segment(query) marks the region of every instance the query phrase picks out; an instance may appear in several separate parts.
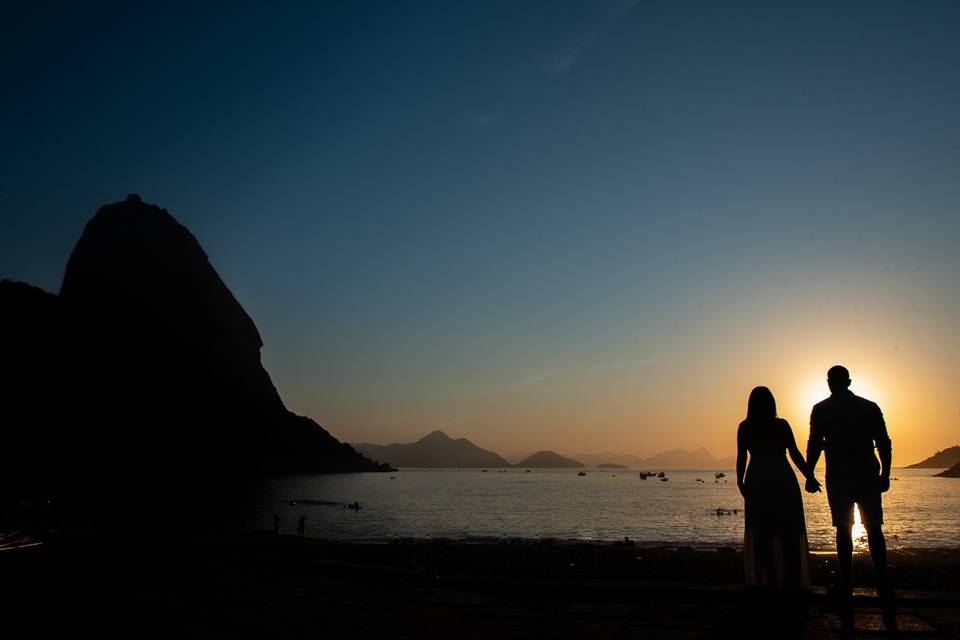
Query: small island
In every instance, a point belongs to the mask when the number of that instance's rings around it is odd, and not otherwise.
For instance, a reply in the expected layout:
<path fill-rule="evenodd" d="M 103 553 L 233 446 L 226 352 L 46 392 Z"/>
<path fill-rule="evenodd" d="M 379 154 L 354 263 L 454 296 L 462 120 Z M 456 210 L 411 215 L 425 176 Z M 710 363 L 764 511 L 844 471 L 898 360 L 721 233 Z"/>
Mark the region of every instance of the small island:
<path fill-rule="evenodd" d="M 940 473 L 936 474 L 935 473 L 936 477 L 960 478 L 960 462 Z"/>

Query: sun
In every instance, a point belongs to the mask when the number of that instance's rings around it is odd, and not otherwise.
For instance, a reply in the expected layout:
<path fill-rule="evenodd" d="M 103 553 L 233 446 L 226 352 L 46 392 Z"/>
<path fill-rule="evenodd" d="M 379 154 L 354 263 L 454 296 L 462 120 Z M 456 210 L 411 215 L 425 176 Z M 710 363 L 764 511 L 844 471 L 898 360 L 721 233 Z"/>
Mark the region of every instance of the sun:
<path fill-rule="evenodd" d="M 830 396 L 830 392 L 825 374 L 817 379 L 810 380 L 798 395 L 799 410 L 807 416 L 814 405 Z M 880 389 L 869 379 L 857 376 L 851 376 L 852 379 L 850 389 L 853 393 L 882 405 L 882 400 Z"/>

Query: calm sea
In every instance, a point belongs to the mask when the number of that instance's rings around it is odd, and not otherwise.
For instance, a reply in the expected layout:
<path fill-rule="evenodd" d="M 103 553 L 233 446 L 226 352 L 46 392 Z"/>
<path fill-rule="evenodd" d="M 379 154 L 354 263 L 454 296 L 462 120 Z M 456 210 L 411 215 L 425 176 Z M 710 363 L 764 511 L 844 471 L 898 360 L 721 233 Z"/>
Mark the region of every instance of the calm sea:
<path fill-rule="evenodd" d="M 405 538 L 553 538 L 567 540 L 621 540 L 626 536 L 639 542 L 703 545 L 736 545 L 742 542 L 743 524 L 742 501 L 731 469 L 721 470 L 727 477 L 715 482 L 715 470 L 667 470 L 669 481 L 641 480 L 636 470 L 588 470 L 580 477 L 577 470 L 482 470 L 476 469 L 436 470 L 404 469 L 395 473 L 317 475 L 272 479 L 257 495 L 253 509 L 243 525 L 256 530 L 271 530 L 275 514 L 281 517 L 280 533 L 295 534 L 298 518 L 305 516 L 307 536 L 356 541 L 378 541 Z M 960 480 L 931 477 L 937 471 L 895 469 L 891 490 L 884 496 L 885 528 L 890 545 L 896 547 L 960 547 Z M 810 548 L 827 550 L 835 545 L 825 494 L 803 495 Z M 865 544 L 864 531 L 857 525 L 858 546 Z M 717 515 L 717 510 L 740 510 L 736 515 Z M 344 506 L 357 501 L 362 509 L 356 510 Z"/>

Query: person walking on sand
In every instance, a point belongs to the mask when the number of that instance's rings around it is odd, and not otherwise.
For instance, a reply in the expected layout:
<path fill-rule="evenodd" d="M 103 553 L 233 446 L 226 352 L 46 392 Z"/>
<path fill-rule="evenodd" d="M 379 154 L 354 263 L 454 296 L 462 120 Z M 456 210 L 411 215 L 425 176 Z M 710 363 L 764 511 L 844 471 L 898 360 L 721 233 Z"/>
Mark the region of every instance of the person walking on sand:
<path fill-rule="evenodd" d="M 305 532 L 305 515 L 301 515 L 298 521 L 297 528 L 297 532 L 299 536 L 303 536 Z"/>
<path fill-rule="evenodd" d="M 887 579 L 887 550 L 882 528 L 883 519 L 881 495 L 889 489 L 892 458 L 892 447 L 881 410 L 876 403 L 853 394 L 849 389 L 851 382 L 848 370 L 837 364 L 828 371 L 827 380 L 832 396 L 814 405 L 811 415 L 807 459 L 810 468 L 814 469 L 822 452 L 826 453 L 826 489 L 833 525 L 836 529 L 836 541 L 840 580 L 837 592 L 842 604 L 842 623 L 845 632 L 853 632 L 852 599 L 852 567 L 854 504 L 859 509 L 876 575 L 878 592 L 888 630 L 895 631 L 895 620 L 892 614 L 893 594 Z M 806 490 L 812 494 L 819 490 L 819 482 L 807 480 Z M 874 446 L 879 458 L 874 454 Z"/>

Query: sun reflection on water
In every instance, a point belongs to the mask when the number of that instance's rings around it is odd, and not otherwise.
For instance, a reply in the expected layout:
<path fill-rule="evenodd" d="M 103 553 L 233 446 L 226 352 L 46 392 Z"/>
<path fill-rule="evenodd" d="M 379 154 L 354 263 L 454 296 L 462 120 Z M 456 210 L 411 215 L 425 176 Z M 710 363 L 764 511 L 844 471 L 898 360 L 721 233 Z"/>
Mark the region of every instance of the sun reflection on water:
<path fill-rule="evenodd" d="M 862 523 L 859 504 L 855 506 L 854 513 L 854 522 L 852 532 L 854 547 L 854 552 L 864 552 L 868 550 L 867 537 L 866 529 Z"/>

